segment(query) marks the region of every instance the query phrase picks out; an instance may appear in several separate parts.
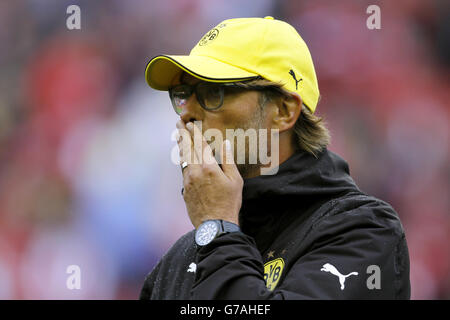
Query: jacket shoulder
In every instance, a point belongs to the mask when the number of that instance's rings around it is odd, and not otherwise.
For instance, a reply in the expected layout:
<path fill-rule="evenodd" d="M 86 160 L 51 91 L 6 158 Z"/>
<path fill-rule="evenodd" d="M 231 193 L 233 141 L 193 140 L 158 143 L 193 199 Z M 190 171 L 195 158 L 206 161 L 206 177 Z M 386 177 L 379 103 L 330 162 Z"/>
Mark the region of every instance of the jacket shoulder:
<path fill-rule="evenodd" d="M 390 229 L 398 236 L 404 235 L 404 229 L 399 218 L 398 214 L 391 205 L 384 201 L 372 196 L 367 195 L 363 193 L 352 193 L 343 197 L 335 199 L 326 204 L 323 208 L 319 209 L 320 213 L 318 214 L 314 223 L 314 227 L 327 221 L 331 222 L 335 221 L 339 224 L 347 220 L 362 227 L 371 225 Z"/>

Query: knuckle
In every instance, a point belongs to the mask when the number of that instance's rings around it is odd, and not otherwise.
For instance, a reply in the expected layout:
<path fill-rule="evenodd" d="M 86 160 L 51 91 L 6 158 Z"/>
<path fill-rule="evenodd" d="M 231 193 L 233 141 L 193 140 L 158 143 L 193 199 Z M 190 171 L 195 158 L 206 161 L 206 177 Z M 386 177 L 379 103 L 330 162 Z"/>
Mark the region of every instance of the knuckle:
<path fill-rule="evenodd" d="M 203 172 L 205 175 L 210 177 L 214 175 L 215 172 L 214 171 L 213 167 L 210 165 L 207 164 L 203 166 Z"/>
<path fill-rule="evenodd" d="M 187 172 L 185 176 L 185 183 L 189 186 L 193 185 L 194 183 L 198 178 L 198 173 L 195 171 L 190 170 L 190 171 Z"/>

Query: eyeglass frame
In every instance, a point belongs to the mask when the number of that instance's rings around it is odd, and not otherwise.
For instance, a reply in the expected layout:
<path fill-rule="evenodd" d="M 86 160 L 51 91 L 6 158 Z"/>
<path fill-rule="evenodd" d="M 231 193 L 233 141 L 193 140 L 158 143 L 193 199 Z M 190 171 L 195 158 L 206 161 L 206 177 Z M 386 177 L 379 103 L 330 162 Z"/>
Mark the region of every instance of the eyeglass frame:
<path fill-rule="evenodd" d="M 213 111 L 218 109 L 222 107 L 224 102 L 225 94 L 225 88 L 229 88 L 242 89 L 242 91 L 273 91 L 281 95 L 285 95 L 282 89 L 277 85 L 258 85 L 242 86 L 245 84 L 252 81 L 264 79 L 260 77 L 256 77 L 255 79 L 250 80 L 241 82 L 227 83 L 217 83 L 202 81 L 196 83 L 192 85 L 188 84 L 182 84 L 176 85 L 172 87 L 168 90 L 171 102 L 175 112 L 179 115 L 181 114 L 176 111 L 177 106 L 174 101 L 173 89 L 181 87 L 184 87 L 188 89 L 189 95 L 184 99 L 188 99 L 195 93 L 197 101 L 204 110 L 209 111 Z M 205 99 L 202 99 L 201 95 L 198 94 L 198 86 L 203 84 L 204 85 L 217 85 L 220 93 L 220 102 L 218 106 L 213 108 L 208 108 L 205 104 Z"/>

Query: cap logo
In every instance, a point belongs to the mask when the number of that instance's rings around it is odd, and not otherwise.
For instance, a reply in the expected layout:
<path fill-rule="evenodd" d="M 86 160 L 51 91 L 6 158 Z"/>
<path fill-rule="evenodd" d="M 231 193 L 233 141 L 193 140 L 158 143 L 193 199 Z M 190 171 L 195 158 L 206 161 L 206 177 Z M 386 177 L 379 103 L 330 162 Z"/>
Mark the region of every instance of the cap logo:
<path fill-rule="evenodd" d="M 304 79 L 300 78 L 298 81 L 294 71 L 291 69 L 289 72 L 289 73 L 293 78 L 296 83 L 296 90 L 298 90 L 298 83 Z"/>
<path fill-rule="evenodd" d="M 199 42 L 199 46 L 203 46 L 207 44 L 217 38 L 219 34 L 219 30 L 216 28 L 212 28 Z"/>

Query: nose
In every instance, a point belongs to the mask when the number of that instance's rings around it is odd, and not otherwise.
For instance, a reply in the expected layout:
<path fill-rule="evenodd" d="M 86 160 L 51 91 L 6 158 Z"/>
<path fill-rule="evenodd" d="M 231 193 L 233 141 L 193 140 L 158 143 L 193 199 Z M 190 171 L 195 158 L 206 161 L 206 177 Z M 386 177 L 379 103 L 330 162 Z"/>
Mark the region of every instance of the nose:
<path fill-rule="evenodd" d="M 198 101 L 195 95 L 195 93 L 193 93 L 188 99 L 182 110 L 182 111 L 180 115 L 180 119 L 185 123 L 191 122 L 198 121 L 202 120 L 203 114 L 203 110 Z"/>

